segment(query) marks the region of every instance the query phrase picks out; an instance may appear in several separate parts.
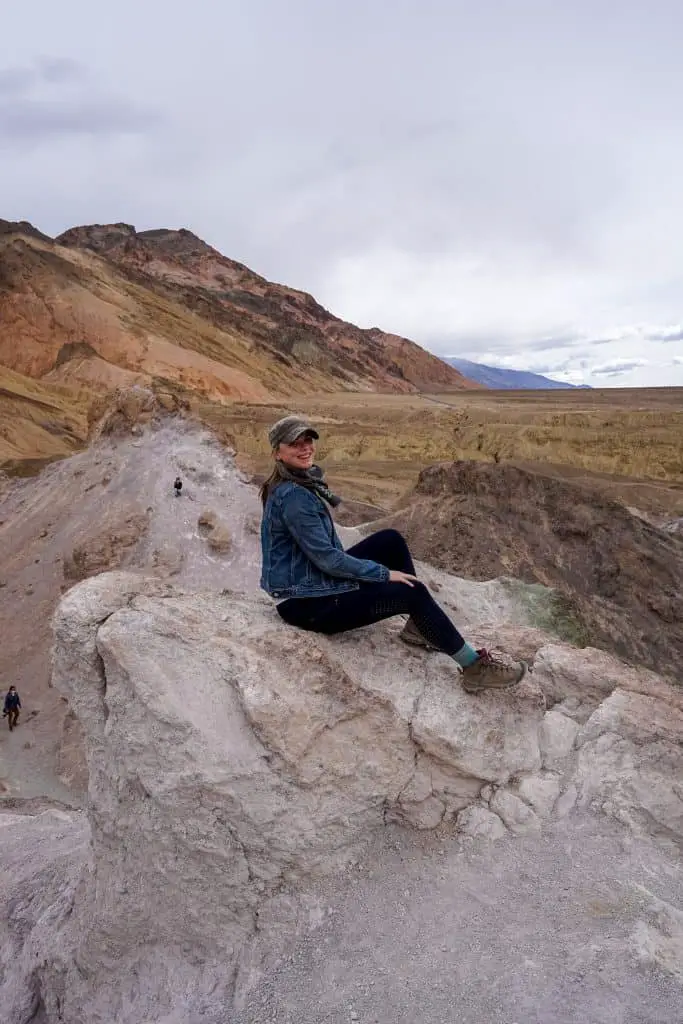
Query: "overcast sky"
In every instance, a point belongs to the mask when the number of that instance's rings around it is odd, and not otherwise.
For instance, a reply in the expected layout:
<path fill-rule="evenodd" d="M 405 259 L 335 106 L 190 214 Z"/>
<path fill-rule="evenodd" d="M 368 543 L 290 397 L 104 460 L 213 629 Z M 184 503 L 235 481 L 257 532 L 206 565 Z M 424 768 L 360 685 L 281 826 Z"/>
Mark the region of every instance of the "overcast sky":
<path fill-rule="evenodd" d="M 601 386 L 683 385 L 683 4 L 678 0 L 479 0 L 119 0 L 105 5 L 88 0 L 27 0 L 4 8 L 0 38 L 0 217 L 29 220 L 51 235 L 81 223 L 127 221 L 138 228 L 186 226 L 227 254 L 270 278 L 308 290 L 334 312 L 360 324 L 403 333 L 432 350 Z"/>

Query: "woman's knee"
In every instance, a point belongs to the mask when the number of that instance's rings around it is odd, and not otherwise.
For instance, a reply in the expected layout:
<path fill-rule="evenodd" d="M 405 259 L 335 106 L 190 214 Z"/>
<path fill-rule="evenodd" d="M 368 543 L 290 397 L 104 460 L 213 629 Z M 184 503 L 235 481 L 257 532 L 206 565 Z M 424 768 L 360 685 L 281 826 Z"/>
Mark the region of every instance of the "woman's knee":
<path fill-rule="evenodd" d="M 407 549 L 407 542 L 400 532 L 392 528 L 389 528 L 379 531 L 372 535 L 379 542 L 396 547 L 402 547 Z"/>
<path fill-rule="evenodd" d="M 411 588 L 411 602 L 417 605 L 434 604 L 434 600 L 427 586 L 422 581 L 416 581 Z"/>

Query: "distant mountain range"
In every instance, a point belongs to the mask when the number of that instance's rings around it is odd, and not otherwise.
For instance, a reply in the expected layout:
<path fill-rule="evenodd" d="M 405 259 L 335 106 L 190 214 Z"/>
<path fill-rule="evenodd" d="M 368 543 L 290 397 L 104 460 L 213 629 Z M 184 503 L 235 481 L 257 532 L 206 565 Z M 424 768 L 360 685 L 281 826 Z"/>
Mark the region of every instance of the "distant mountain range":
<path fill-rule="evenodd" d="M 541 375 L 525 371 L 494 367 L 464 359 L 456 357 L 444 357 L 444 361 L 459 371 L 466 377 L 488 388 L 501 390 L 506 389 L 552 389 L 587 388 L 587 385 L 576 385 L 551 379 Z"/>

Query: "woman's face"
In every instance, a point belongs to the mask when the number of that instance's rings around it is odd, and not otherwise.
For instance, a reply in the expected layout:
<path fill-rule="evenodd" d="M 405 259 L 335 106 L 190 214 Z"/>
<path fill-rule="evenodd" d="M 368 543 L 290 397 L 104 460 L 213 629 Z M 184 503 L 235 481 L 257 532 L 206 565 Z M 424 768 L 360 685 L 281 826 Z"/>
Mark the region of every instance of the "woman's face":
<path fill-rule="evenodd" d="M 293 469 L 305 470 L 310 468 L 314 464 L 315 448 L 315 443 L 313 438 L 309 435 L 304 434 L 298 438 L 291 444 L 280 444 L 275 454 L 276 459 L 280 460 L 287 466 Z"/>

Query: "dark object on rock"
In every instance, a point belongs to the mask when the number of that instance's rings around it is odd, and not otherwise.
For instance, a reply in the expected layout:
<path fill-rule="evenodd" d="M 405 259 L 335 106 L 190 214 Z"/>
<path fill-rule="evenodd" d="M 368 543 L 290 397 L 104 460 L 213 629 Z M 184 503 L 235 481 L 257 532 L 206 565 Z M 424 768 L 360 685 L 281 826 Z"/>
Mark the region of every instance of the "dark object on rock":
<path fill-rule="evenodd" d="M 182 489 L 182 485 L 183 487 L 182 480 L 177 476 L 173 484 L 176 496 L 180 496 Z"/>

